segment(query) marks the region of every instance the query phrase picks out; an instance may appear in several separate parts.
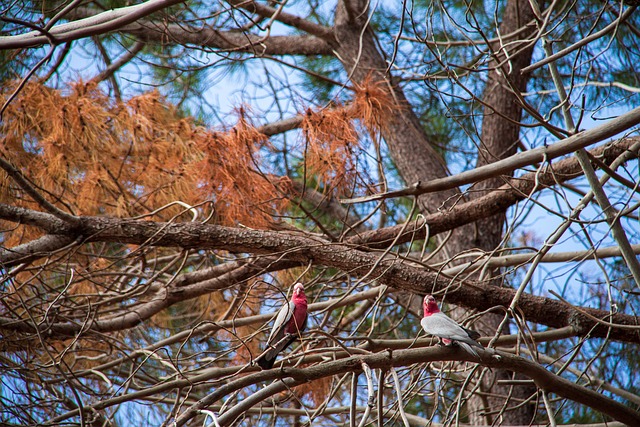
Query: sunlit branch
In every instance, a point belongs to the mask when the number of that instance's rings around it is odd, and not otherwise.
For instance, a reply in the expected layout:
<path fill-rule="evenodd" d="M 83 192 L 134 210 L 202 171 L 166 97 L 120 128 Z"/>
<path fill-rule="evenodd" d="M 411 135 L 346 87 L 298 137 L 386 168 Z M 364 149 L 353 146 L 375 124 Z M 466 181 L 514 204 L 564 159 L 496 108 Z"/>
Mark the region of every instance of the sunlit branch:
<path fill-rule="evenodd" d="M 538 191 L 576 177 L 580 175 L 581 169 L 576 158 L 569 158 L 552 163 L 552 167 L 543 167 L 543 169 L 525 174 L 518 178 L 511 178 L 506 184 L 484 196 L 471 201 L 459 203 L 452 207 L 416 220 L 406 233 L 398 238 L 397 243 L 405 243 L 414 239 L 424 238 L 427 223 L 430 236 L 438 234 L 477 220 L 502 212 L 519 201 L 531 197 L 531 191 Z M 398 235 L 404 225 L 397 225 L 390 227 L 369 231 L 348 239 L 348 243 L 366 245 L 372 247 L 387 247 Z M 624 156 L 623 162 L 636 155 L 640 147 L 637 137 L 621 140 L 612 146 L 605 145 L 590 151 L 593 156 L 605 156 L 607 162 L 615 162 L 619 156 Z M 621 162 L 617 162 L 613 169 L 619 166 Z"/>
<path fill-rule="evenodd" d="M 464 257 L 472 257 L 477 258 L 473 261 L 464 263 L 444 270 L 443 274 L 453 275 L 463 271 L 470 272 L 483 268 L 490 267 L 501 267 L 520 266 L 529 263 L 535 254 L 514 254 L 494 257 L 479 253 L 474 254 L 465 254 Z M 599 248 L 593 248 L 581 251 L 560 252 L 548 253 L 543 256 L 540 263 L 554 263 L 581 262 L 585 260 L 600 259 L 615 257 L 620 257 L 622 254 L 619 246 Z M 640 254 L 640 244 L 630 246 L 635 254 Z"/>
<path fill-rule="evenodd" d="M 432 180 L 428 182 L 418 182 L 406 188 L 368 196 L 342 200 L 343 203 L 358 203 L 405 196 L 416 196 L 432 192 L 441 191 L 458 187 L 466 184 L 470 184 L 512 172 L 517 169 L 532 165 L 539 162 L 548 161 L 596 143 L 627 130 L 640 123 L 640 106 L 604 124 L 569 137 L 557 143 L 516 154 L 508 158 L 455 175 L 449 177 Z"/>
<path fill-rule="evenodd" d="M 108 33 L 158 11 L 183 2 L 185 0 L 149 0 L 141 4 L 119 8 L 97 14 L 91 17 L 55 26 L 49 29 L 49 33 L 53 36 L 58 43 L 66 42 L 100 34 Z M 0 50 L 41 46 L 49 42 L 49 38 L 38 31 L 32 31 L 21 35 L 0 37 Z"/>

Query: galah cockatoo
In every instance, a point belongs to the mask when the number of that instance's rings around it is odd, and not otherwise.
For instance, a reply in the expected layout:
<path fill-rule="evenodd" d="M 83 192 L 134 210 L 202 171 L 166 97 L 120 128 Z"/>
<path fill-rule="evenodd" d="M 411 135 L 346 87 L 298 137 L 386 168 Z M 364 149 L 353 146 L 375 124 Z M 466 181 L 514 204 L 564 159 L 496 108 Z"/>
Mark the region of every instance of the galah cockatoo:
<path fill-rule="evenodd" d="M 445 345 L 449 345 L 454 341 L 464 350 L 475 357 L 480 358 L 478 353 L 473 347 L 483 348 L 483 346 L 475 340 L 481 335 L 476 332 L 465 328 L 461 326 L 455 321 L 439 310 L 436 300 L 432 295 L 426 295 L 423 302 L 424 316 L 420 323 L 424 331 L 439 338 Z"/>
<path fill-rule="evenodd" d="M 307 320 L 307 300 L 304 291 L 304 286 L 300 283 L 296 283 L 293 288 L 293 294 L 290 301 L 282 307 L 278 313 L 267 342 L 268 349 L 261 356 L 256 359 L 256 363 L 263 369 L 269 369 L 273 367 L 277 355 L 294 341 L 305 328 Z"/>

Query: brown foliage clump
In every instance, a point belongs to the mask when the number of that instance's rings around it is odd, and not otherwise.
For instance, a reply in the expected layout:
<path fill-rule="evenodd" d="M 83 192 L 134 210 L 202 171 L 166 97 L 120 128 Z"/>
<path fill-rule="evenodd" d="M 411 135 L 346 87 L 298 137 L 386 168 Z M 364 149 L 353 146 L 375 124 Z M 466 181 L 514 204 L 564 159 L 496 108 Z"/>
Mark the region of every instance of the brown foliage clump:
<path fill-rule="evenodd" d="M 396 101 L 386 81 L 376 81 L 370 76 L 360 84 L 354 86 L 355 96 L 351 107 L 353 110 L 352 114 L 361 121 L 368 130 L 372 136 L 379 133 L 386 128 L 388 118 L 392 116 L 393 109 L 402 108 Z"/>
<path fill-rule="evenodd" d="M 351 114 L 351 110 L 343 108 L 337 108 L 315 112 L 309 109 L 306 113 L 302 124 L 305 140 L 305 161 L 306 173 L 316 176 L 319 187 L 334 189 L 338 192 L 346 191 L 353 181 L 355 174 L 355 168 L 353 150 L 357 143 L 358 135 L 353 124 L 354 118 Z"/>
<path fill-rule="evenodd" d="M 217 222 L 231 224 L 239 221 L 250 226 L 266 226 L 271 216 L 284 206 L 273 183 L 257 172 L 256 161 L 260 150 L 269 147 L 266 140 L 243 116 L 234 128 L 227 132 L 213 132 L 195 125 L 192 120 L 184 117 L 156 91 L 137 96 L 124 103 L 111 100 L 95 84 L 78 82 L 64 92 L 35 83 L 27 84 L 8 106 L 3 118 L 0 152 L 58 207 L 65 211 L 80 215 L 142 216 L 177 201 L 196 207 L 206 201 L 214 201 Z M 1 176 L 0 201 L 17 201 L 20 206 L 38 208 L 3 172 Z M 155 213 L 156 219 L 167 220 L 186 212 L 186 208 L 174 204 Z M 14 245 L 26 238 L 36 237 L 31 230 L 28 234 L 12 233 L 14 241 L 4 241 L 8 245 Z M 8 87 L 0 99 L 3 103 L 12 87 Z"/>
<path fill-rule="evenodd" d="M 359 121 L 367 130 L 371 138 L 375 141 L 386 127 L 393 108 L 400 108 L 385 82 L 376 81 L 371 77 L 355 87 L 353 100 L 348 106 L 336 106 L 318 111 L 307 110 L 301 125 L 304 137 L 304 153 L 305 178 L 313 177 L 316 181 L 316 186 L 325 192 L 332 191 L 344 195 L 353 185 L 356 177 L 355 150 L 358 146 L 360 136 L 354 124 Z"/>
<path fill-rule="evenodd" d="M 221 223 L 239 222 L 246 225 L 267 227 L 274 213 L 282 211 L 287 206 L 287 200 L 279 195 L 278 184 L 286 180 L 266 176 L 258 171 L 259 151 L 270 146 L 266 136 L 260 133 L 246 118 L 243 109 L 235 127 L 227 132 L 207 132 L 199 128 L 194 136 L 195 145 L 204 155 L 196 166 L 204 184 L 198 189 L 202 198 L 212 194 L 216 202 L 216 212 Z"/>

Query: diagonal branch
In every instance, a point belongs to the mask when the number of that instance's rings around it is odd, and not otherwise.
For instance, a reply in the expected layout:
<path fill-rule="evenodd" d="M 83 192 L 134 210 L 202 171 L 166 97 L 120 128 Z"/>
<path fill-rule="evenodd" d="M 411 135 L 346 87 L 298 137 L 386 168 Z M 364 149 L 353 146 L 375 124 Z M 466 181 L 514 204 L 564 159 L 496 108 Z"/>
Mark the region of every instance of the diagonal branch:
<path fill-rule="evenodd" d="M 230 5 L 242 8 L 252 13 L 255 13 L 265 18 L 272 18 L 284 24 L 300 30 L 325 40 L 330 43 L 335 42 L 335 36 L 332 28 L 321 25 L 272 7 L 264 5 L 252 0 L 226 0 Z"/>
<path fill-rule="evenodd" d="M 367 196 L 350 199 L 342 200 L 343 203 L 360 203 L 404 196 L 416 196 L 428 193 L 446 190 L 468 184 L 472 184 L 487 179 L 509 173 L 517 169 L 557 158 L 606 139 L 626 130 L 640 123 L 640 106 L 604 124 L 589 130 L 574 135 L 552 145 L 540 147 L 520 153 L 499 161 L 448 177 L 432 180 L 428 182 L 418 182 L 411 186 L 403 189 Z"/>
<path fill-rule="evenodd" d="M 360 373 L 364 364 L 374 369 L 387 369 L 431 362 L 452 361 L 465 361 L 477 363 L 466 352 L 454 347 L 431 346 L 417 349 L 385 350 L 374 354 L 350 356 L 304 368 L 294 368 L 286 367 L 251 373 L 237 378 L 218 387 L 212 392 L 189 407 L 176 418 L 175 425 L 182 426 L 205 409 L 236 391 L 259 383 L 266 382 L 271 383 L 238 403 L 219 416 L 219 425 L 230 425 L 246 410 L 271 396 L 301 384 L 327 377 L 351 372 Z M 640 421 L 640 413 L 629 407 L 591 389 L 568 380 L 523 357 L 501 351 L 485 350 L 481 352 L 481 365 L 495 369 L 502 369 L 521 373 L 533 380 L 540 389 L 587 406 L 627 425 L 638 425 Z M 219 377 L 222 371 L 229 375 L 245 366 L 204 370 L 202 374 L 189 378 L 182 378 L 139 391 L 127 393 L 94 403 L 86 408 L 101 410 L 124 402 L 142 398 L 159 392 L 193 386 Z M 52 424 L 57 424 L 78 414 L 78 410 L 73 410 L 48 421 Z"/>
<path fill-rule="evenodd" d="M 72 237 L 61 235 L 51 235 L 49 234 L 10 249 L 0 248 L 0 263 L 5 270 L 18 264 L 29 263 L 37 259 L 51 255 L 52 252 L 59 250 L 69 245 L 75 241 Z"/>
<path fill-rule="evenodd" d="M 543 66 L 553 62 L 590 43 L 618 29 L 621 23 L 625 22 L 637 8 L 636 4 L 628 8 L 615 20 L 602 29 L 588 36 L 581 39 L 577 42 L 559 51 L 552 55 L 547 56 L 539 61 L 524 68 L 520 71 L 522 74 L 529 73 Z"/>
<path fill-rule="evenodd" d="M 341 360 L 321 364 L 306 368 L 287 368 L 269 371 L 249 375 L 225 384 L 190 407 L 176 419 L 176 425 L 181 426 L 198 414 L 200 409 L 204 409 L 234 391 L 262 381 L 277 380 L 241 401 L 219 416 L 220 426 L 229 426 L 246 410 L 271 396 L 289 389 L 294 386 L 328 376 L 353 372 L 360 373 L 364 364 L 375 369 L 386 369 L 418 363 L 442 361 L 464 361 L 477 362 L 460 349 L 445 347 L 430 347 L 423 349 L 411 349 L 392 352 L 387 351 L 365 356 L 354 356 Z M 572 382 L 549 371 L 536 363 L 522 357 L 503 352 L 493 352 L 486 350 L 481 352 L 482 361 L 481 365 L 496 369 L 502 369 L 521 373 L 533 380 L 540 389 L 587 406 L 626 424 L 633 425 L 640 423 L 640 413 L 625 405 L 588 388 Z"/>
<path fill-rule="evenodd" d="M 77 221 L 77 217 L 61 210 L 43 197 L 21 172 L 17 169 L 8 161 L 1 157 L 0 158 L 0 166 L 17 184 L 21 189 L 43 208 L 58 218 L 72 224 Z"/>
<path fill-rule="evenodd" d="M 365 245 L 369 247 L 380 248 L 386 247 L 394 241 L 398 244 L 406 243 L 414 239 L 420 239 L 424 238 L 428 229 L 429 236 L 433 236 L 492 215 L 502 212 L 514 204 L 531 196 L 531 191 L 538 191 L 579 176 L 583 172 L 577 158 L 567 158 L 554 163 L 551 168 L 541 171 L 532 172 L 517 178 L 510 179 L 508 183 L 486 195 L 471 201 L 458 204 L 446 210 L 427 215 L 407 227 L 400 225 L 388 227 L 363 233 L 347 240 L 349 244 Z M 631 158 L 639 154 L 638 138 L 627 138 L 611 146 L 605 145 L 590 151 L 593 156 L 604 156 L 607 162 L 612 162 L 619 157 Z"/>
<path fill-rule="evenodd" d="M 97 75 L 90 80 L 90 82 L 101 82 L 112 77 L 115 72 L 121 68 L 135 57 L 145 46 L 144 42 L 138 40 L 115 61 L 111 63 L 102 71 Z"/>

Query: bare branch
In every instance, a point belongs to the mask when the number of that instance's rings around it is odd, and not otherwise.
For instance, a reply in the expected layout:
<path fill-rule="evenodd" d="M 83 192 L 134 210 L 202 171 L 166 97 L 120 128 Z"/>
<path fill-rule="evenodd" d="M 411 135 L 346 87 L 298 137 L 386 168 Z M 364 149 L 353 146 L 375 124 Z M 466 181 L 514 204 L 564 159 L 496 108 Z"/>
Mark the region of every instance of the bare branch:
<path fill-rule="evenodd" d="M 344 203 L 360 203 L 404 196 L 417 196 L 423 194 L 450 189 L 509 173 L 517 169 L 559 157 L 596 143 L 625 131 L 640 123 L 640 106 L 604 124 L 589 130 L 574 135 L 554 144 L 537 148 L 524 152 L 516 154 L 508 158 L 449 177 L 432 180 L 426 183 L 418 182 L 407 188 L 369 196 L 340 200 Z"/>
<path fill-rule="evenodd" d="M 322 39 L 330 43 L 335 41 L 335 37 L 332 28 L 323 26 L 297 16 L 269 6 L 267 6 L 252 0 L 227 0 L 228 3 L 236 7 L 242 8 L 266 18 L 272 18 L 282 23 L 298 29 Z"/>
<path fill-rule="evenodd" d="M 580 41 L 569 46 L 559 51 L 552 55 L 548 56 L 541 60 L 522 69 L 520 73 L 528 73 L 561 58 L 582 47 L 618 29 L 620 25 L 628 19 L 635 10 L 637 6 L 633 5 L 627 8 L 618 18 L 599 31 L 581 39 Z"/>
<path fill-rule="evenodd" d="M 312 35 L 275 35 L 261 36 L 256 34 L 217 30 L 206 26 L 198 28 L 187 28 L 179 25 L 148 22 L 141 22 L 118 29 L 120 32 L 133 35 L 147 42 L 166 43 L 168 40 L 175 44 L 214 48 L 224 51 L 252 53 L 257 56 L 278 55 L 331 55 L 330 45 L 322 39 Z"/>
<path fill-rule="evenodd" d="M 75 240 L 69 236 L 59 235 L 46 235 L 37 239 L 9 249 L 5 248 L 0 248 L 0 262 L 4 268 L 8 268 L 17 264 L 28 263 L 40 258 L 48 256 L 52 253 L 67 246 Z"/>
<path fill-rule="evenodd" d="M 518 178 L 510 179 L 508 183 L 486 195 L 471 201 L 457 204 L 452 207 L 416 220 L 402 235 L 398 236 L 404 225 L 399 225 L 366 232 L 348 239 L 348 243 L 365 245 L 377 248 L 385 247 L 395 240 L 397 244 L 405 243 L 414 239 L 424 238 L 426 230 L 433 236 L 471 222 L 502 212 L 519 201 L 530 197 L 532 191 L 539 191 L 556 184 L 580 176 L 581 168 L 576 158 L 568 158 L 556 162 L 549 168 L 526 174 Z M 631 138 L 620 141 L 612 146 L 602 146 L 593 150 L 591 155 L 598 156 L 605 155 L 608 162 L 615 161 L 619 156 L 623 156 L 627 159 L 637 155 L 640 148 L 638 138 Z"/>
<path fill-rule="evenodd" d="M 243 400 L 241 404 L 234 407 L 219 416 L 220 426 L 231 425 L 245 410 L 270 396 L 288 389 L 304 382 L 316 380 L 325 376 L 351 372 L 361 372 L 363 362 L 372 368 L 388 368 L 408 365 L 414 363 L 434 362 L 440 360 L 473 361 L 470 356 L 459 349 L 445 347 L 435 348 L 431 347 L 424 349 L 416 349 L 382 352 L 367 356 L 356 356 L 307 368 L 285 368 L 252 374 L 226 384 L 191 407 L 176 419 L 177 426 L 183 425 L 197 413 L 198 409 L 206 407 L 219 400 L 232 391 L 245 387 L 249 384 L 279 378 L 280 380 L 273 383 Z M 569 381 L 548 371 L 541 366 L 521 357 L 502 352 L 494 352 L 481 351 L 482 365 L 521 373 L 532 379 L 539 388 L 590 407 L 628 425 L 640 424 L 640 413 L 618 402 L 592 390 Z"/>
<path fill-rule="evenodd" d="M 94 82 L 100 82 L 109 78 L 118 70 L 123 66 L 130 61 L 144 48 L 145 44 L 140 41 L 136 41 L 130 49 L 128 50 L 115 61 L 108 65 L 104 70 L 94 77 L 91 81 Z"/>

